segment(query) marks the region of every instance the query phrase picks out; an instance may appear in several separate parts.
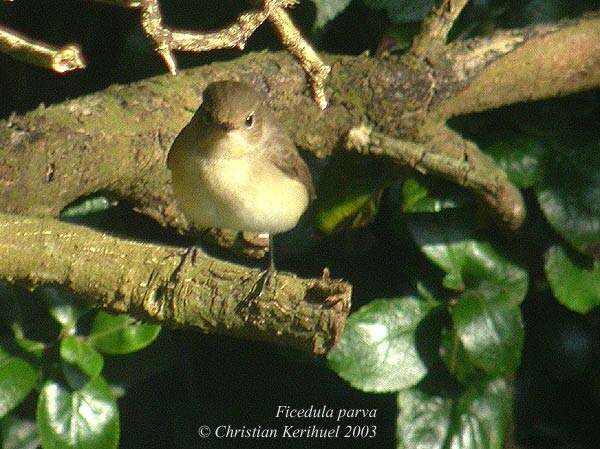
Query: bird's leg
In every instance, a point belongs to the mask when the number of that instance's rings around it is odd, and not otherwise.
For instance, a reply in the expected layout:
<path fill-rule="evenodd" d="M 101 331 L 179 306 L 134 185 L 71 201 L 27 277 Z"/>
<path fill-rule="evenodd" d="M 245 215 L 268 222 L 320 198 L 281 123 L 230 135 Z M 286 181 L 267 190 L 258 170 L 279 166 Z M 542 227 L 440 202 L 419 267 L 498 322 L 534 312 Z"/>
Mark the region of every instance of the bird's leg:
<path fill-rule="evenodd" d="M 273 235 L 269 233 L 268 240 L 268 247 L 269 257 L 266 269 L 261 272 L 260 279 L 261 285 L 259 294 L 263 292 L 268 286 L 269 288 L 272 278 L 276 271 L 274 260 L 274 242 Z"/>
<path fill-rule="evenodd" d="M 267 271 L 271 276 L 275 273 L 276 269 L 275 270 L 274 251 L 274 241 L 273 234 L 269 234 L 269 260 L 268 264 Z"/>
<path fill-rule="evenodd" d="M 250 306 L 266 289 L 270 284 L 272 277 L 275 273 L 274 255 L 273 252 L 274 243 L 272 234 L 268 234 L 268 243 L 269 257 L 266 269 L 260 272 L 258 280 L 254 285 L 251 291 L 246 299 L 240 302 L 236 308 L 238 312 Z"/>
<path fill-rule="evenodd" d="M 181 258 L 180 262 L 171 275 L 171 279 L 174 280 L 178 277 L 181 270 L 188 259 L 190 260 L 192 265 L 195 265 L 198 253 L 198 252 L 202 252 L 202 249 L 195 245 L 193 245 L 183 249 L 178 250 L 177 253 Z"/>

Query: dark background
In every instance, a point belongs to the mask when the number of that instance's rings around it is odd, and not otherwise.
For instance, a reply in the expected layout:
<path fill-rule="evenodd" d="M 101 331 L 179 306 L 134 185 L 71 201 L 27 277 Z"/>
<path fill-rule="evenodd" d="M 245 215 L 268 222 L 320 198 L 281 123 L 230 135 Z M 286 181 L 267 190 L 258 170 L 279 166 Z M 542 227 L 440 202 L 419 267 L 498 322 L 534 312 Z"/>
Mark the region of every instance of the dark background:
<path fill-rule="evenodd" d="M 353 448 L 393 447 L 396 409 L 394 395 L 364 394 L 349 387 L 323 364 L 322 360 L 309 359 L 274 346 L 165 328 L 155 344 L 135 355 L 107 358 L 106 377 L 127 392 L 119 401 L 122 427 L 122 448 L 227 447 L 306 447 L 307 440 L 203 440 L 195 433 L 200 425 L 258 426 L 282 428 L 284 424 L 334 426 L 332 419 L 300 420 L 275 419 L 276 406 L 346 408 L 377 408 L 377 419 L 346 420 L 342 424 L 376 424 L 378 436 L 372 440 L 310 440 L 310 447 Z M 10 4 L 0 4 L 0 22 L 25 34 L 57 45 L 72 42 L 80 44 L 88 65 L 86 70 L 62 76 L 0 56 L 0 118 L 32 109 L 42 103 L 53 104 L 118 83 L 125 83 L 166 72 L 140 28 L 138 12 L 85 1 L 18 0 Z M 600 426 L 600 316 L 596 311 L 584 317 L 567 311 L 552 298 L 530 295 L 523 306 L 526 327 L 526 342 L 522 366 L 517 375 L 515 385 L 515 419 L 517 439 L 533 447 L 562 448 L 597 447 L 597 433 Z M 389 244 L 391 207 L 384 199 L 377 219 L 365 229 L 351 230 L 331 238 L 319 238 L 293 254 L 288 243 L 294 236 L 283 236 L 279 266 L 306 275 L 317 275 L 323 266 L 331 267 L 332 275 L 350 280 L 355 287 L 354 308 L 376 297 L 399 296 L 409 288 L 397 246 Z M 417 28 L 416 23 L 394 24 L 383 11 L 370 10 L 360 1 L 353 1 L 348 9 L 322 30 L 312 30 L 316 10 L 311 2 L 305 1 L 294 10 L 295 19 L 319 50 L 356 55 L 366 50 L 376 51 L 384 35 L 406 36 Z M 493 31 L 495 27 L 522 26 L 533 22 L 552 21 L 599 7 L 598 1 L 478 1 L 473 1 L 461 17 L 454 35 L 467 36 Z M 555 127 L 575 120 L 583 103 L 590 111 L 600 112 L 597 91 L 561 99 L 507 108 L 456 121 L 453 125 L 480 138 L 490 131 L 484 125 L 514 127 L 514 118 L 524 116 L 553 121 Z M 161 1 L 167 25 L 183 28 L 207 29 L 222 26 L 235 18 L 245 3 L 232 0 L 208 1 L 173 1 Z M 87 219 L 88 224 L 132 237 L 189 244 L 132 212 L 126 203 Z M 180 69 L 239 56 L 239 51 L 217 51 L 199 55 L 177 53 Z M 281 48 L 267 23 L 250 40 L 247 51 Z M 32 410 L 33 402 L 21 407 L 24 414 Z M 535 241 L 535 234 L 524 238 Z"/>

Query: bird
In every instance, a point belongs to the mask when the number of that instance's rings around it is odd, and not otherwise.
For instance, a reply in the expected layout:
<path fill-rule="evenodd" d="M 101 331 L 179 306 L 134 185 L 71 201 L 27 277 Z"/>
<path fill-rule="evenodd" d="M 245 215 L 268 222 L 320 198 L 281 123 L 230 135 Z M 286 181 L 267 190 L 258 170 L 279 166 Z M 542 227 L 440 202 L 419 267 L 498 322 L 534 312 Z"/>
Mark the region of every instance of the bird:
<path fill-rule="evenodd" d="M 315 196 L 315 190 L 309 168 L 300 155 L 292 139 L 284 130 L 266 103 L 266 98 L 249 84 L 231 80 L 212 82 L 203 91 L 201 104 L 189 122 L 175 138 L 167 158 L 167 166 L 170 171 L 175 200 L 188 221 L 197 228 L 224 228 L 239 231 L 250 231 L 269 234 L 269 256 L 267 268 L 262 273 L 263 287 L 269 283 L 275 269 L 273 235 L 288 231 L 295 227 Z"/>

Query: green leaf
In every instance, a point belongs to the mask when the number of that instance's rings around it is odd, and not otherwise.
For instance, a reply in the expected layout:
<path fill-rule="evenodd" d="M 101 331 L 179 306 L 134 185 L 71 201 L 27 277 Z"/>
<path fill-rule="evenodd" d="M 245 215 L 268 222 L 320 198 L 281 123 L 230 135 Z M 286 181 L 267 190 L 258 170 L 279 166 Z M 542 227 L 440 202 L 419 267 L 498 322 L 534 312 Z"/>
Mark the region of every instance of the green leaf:
<path fill-rule="evenodd" d="M 364 0 L 366 5 L 374 9 L 385 9 L 390 19 L 395 22 L 404 22 L 417 21 L 423 19 L 431 10 L 436 0 L 422 0 L 418 1 L 412 0 Z"/>
<path fill-rule="evenodd" d="M 451 315 L 457 333 L 471 361 L 477 366 L 489 373 L 495 375 L 504 375 L 514 372 L 520 363 L 524 334 L 520 308 L 516 305 L 494 299 L 486 298 L 474 292 L 468 291 L 462 295 L 456 305 L 451 308 Z"/>
<path fill-rule="evenodd" d="M 469 289 L 476 290 L 488 298 L 518 304 L 523 300 L 527 291 L 528 281 L 527 272 L 509 261 L 497 252 L 490 243 L 476 239 L 469 230 L 463 216 L 457 213 L 441 213 L 437 214 L 421 214 L 417 216 L 411 216 L 408 222 L 409 231 L 423 253 L 435 264 L 447 273 L 444 279 L 444 283 L 447 288 L 461 292 Z"/>
<path fill-rule="evenodd" d="M 76 204 L 70 206 L 63 210 L 60 215 L 61 219 L 65 220 L 84 217 L 89 215 L 98 213 L 106 210 L 114 206 L 114 203 L 104 197 L 95 197 L 93 198 L 86 199 Z"/>
<path fill-rule="evenodd" d="M 100 376 L 75 391 L 56 381 L 50 379 L 44 386 L 39 396 L 37 408 L 37 419 L 38 429 L 42 443 L 43 449 L 113 449 L 118 446 L 119 436 L 119 422 L 117 405 L 106 382 Z"/>
<path fill-rule="evenodd" d="M 459 395 L 431 393 L 418 388 L 412 388 L 398 392 L 398 402 L 399 414 L 397 422 L 398 449 L 502 449 L 511 407 L 511 401 L 506 382 L 500 378 L 480 386 L 474 386 Z"/>
<path fill-rule="evenodd" d="M 522 134 L 515 134 L 508 136 L 503 136 L 491 145 L 485 146 L 482 149 L 491 155 L 497 163 L 507 174 L 510 181 L 519 188 L 527 188 L 532 186 L 541 180 L 541 157 L 544 153 L 545 147 L 539 140 L 533 137 Z"/>
<path fill-rule="evenodd" d="M 555 139 L 551 145 L 552 151 L 545 162 L 544 178 L 536 190 L 539 203 L 546 218 L 555 230 L 575 248 L 582 253 L 594 256 L 600 254 L 600 138 L 589 139 L 584 136 L 569 138 Z"/>
<path fill-rule="evenodd" d="M 49 303 L 48 307 L 49 313 L 56 322 L 60 324 L 64 331 L 68 332 L 74 329 L 79 318 L 86 313 L 88 309 L 78 306 L 75 298 L 71 295 L 55 287 L 43 287 L 38 290 L 39 294 Z"/>
<path fill-rule="evenodd" d="M 137 322 L 132 318 L 127 315 L 111 315 L 105 312 L 99 311 L 94 320 L 89 338 L 90 343 L 101 352 L 108 354 L 125 354 L 137 351 L 147 346 L 155 340 L 159 333 L 161 328 L 159 325 L 146 324 Z"/>
<path fill-rule="evenodd" d="M 343 11 L 347 7 L 351 0 L 312 0 L 316 7 L 316 13 L 315 28 L 321 28 Z"/>
<path fill-rule="evenodd" d="M 37 374 L 35 369 L 27 362 L 19 357 L 13 355 L 6 351 L 4 347 L 0 345 L 0 418 L 4 416 L 10 411 L 20 404 L 27 396 L 33 388 L 37 379 Z"/>
<path fill-rule="evenodd" d="M 22 350 L 31 354 L 37 358 L 42 358 L 43 353 L 47 346 L 44 342 L 33 340 L 26 337 L 20 323 L 15 321 L 11 327 L 15 341 L 16 345 Z"/>
<path fill-rule="evenodd" d="M 37 431 L 37 427 L 34 421 L 27 420 L 13 415 L 8 415 L 1 421 L 2 449 L 37 449 L 40 445 L 40 443 Z"/>
<path fill-rule="evenodd" d="M 402 211 L 406 213 L 437 212 L 447 209 L 451 209 L 464 206 L 468 201 L 468 196 L 453 185 L 430 177 L 409 177 L 404 182 L 402 188 Z"/>
<path fill-rule="evenodd" d="M 79 336 L 72 335 L 62 339 L 60 345 L 60 355 L 63 361 L 76 366 L 84 373 L 92 379 L 96 377 L 102 372 L 104 361 L 102 355 L 95 350 L 85 339 Z"/>
<path fill-rule="evenodd" d="M 315 223 L 317 228 L 325 234 L 330 234 L 345 227 L 360 227 L 371 221 L 377 212 L 381 191 L 390 183 L 394 176 L 390 171 L 390 167 L 385 167 L 379 160 L 361 160 L 354 156 L 343 158 L 334 156 L 322 173 L 319 191 L 315 205 Z M 360 176 L 355 175 L 360 172 Z"/>
<path fill-rule="evenodd" d="M 468 229 L 461 214 L 453 213 L 424 214 L 411 217 L 408 226 L 412 236 L 427 257 L 446 272 L 444 279 L 444 286 L 458 293 L 457 300 L 448 307 L 457 333 L 470 361 L 476 366 L 493 375 L 498 375 L 513 372 L 519 364 L 523 340 L 523 331 L 519 306 L 526 294 L 528 285 L 527 272 L 507 260 L 497 252 L 490 243 L 476 239 Z"/>
<path fill-rule="evenodd" d="M 7 284 L 0 283 L 0 318 L 13 333 L 14 339 L 14 343 L 23 351 L 28 352 L 36 357 L 40 357 L 46 347 L 45 343 L 28 338 L 25 334 L 25 327 L 31 323 L 31 317 L 36 316 L 37 318 L 37 314 L 25 306 L 31 306 L 31 298 L 25 298 L 23 292 L 19 292 L 15 287 Z M 36 326 L 43 326 L 43 323 L 36 319 Z"/>
<path fill-rule="evenodd" d="M 477 378 L 481 376 L 481 371 L 477 369 L 469 359 L 459 336 L 454 329 L 443 329 L 442 331 L 439 350 L 441 358 L 451 374 L 460 382 L 466 386 L 475 382 Z"/>
<path fill-rule="evenodd" d="M 328 363 L 331 369 L 357 389 L 372 392 L 385 392 L 396 391 L 414 385 L 422 379 L 426 373 L 426 369 L 417 352 L 415 338 L 417 327 L 428 311 L 428 306 L 423 302 L 411 296 L 397 299 L 382 299 L 373 301 L 360 309 L 349 317 L 341 340 L 328 355 Z"/>
<path fill-rule="evenodd" d="M 554 295 L 560 303 L 569 309 L 579 313 L 586 314 L 595 307 L 600 305 L 600 261 L 596 261 L 589 270 L 579 266 L 572 261 L 562 247 L 557 245 L 552 247 L 546 252 L 545 259 L 545 270 L 547 278 Z"/>

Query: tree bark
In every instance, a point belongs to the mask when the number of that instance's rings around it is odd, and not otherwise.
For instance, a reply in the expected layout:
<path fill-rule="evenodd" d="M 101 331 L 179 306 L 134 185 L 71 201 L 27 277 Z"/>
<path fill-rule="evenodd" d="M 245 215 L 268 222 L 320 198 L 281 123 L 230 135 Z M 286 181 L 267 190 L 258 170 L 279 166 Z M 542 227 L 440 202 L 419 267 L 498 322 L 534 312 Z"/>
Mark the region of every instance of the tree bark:
<path fill-rule="evenodd" d="M 451 43 L 425 55 L 407 54 L 399 58 L 376 59 L 363 56 L 324 56 L 332 68 L 328 91 L 330 106 L 323 112 L 311 101 L 302 68 L 286 53 L 250 54 L 231 62 L 217 63 L 185 71 L 176 77 L 165 75 L 124 86 L 114 86 L 100 92 L 48 107 L 41 106 L 34 111 L 0 122 L 0 180 L 4 187 L 0 200 L 0 211 L 38 216 L 57 216 L 64 207 L 83 195 L 104 192 L 129 201 L 140 211 L 152 217 L 162 224 L 184 230 L 188 227 L 172 200 L 165 158 L 173 139 L 198 106 L 201 92 L 209 82 L 219 79 L 239 79 L 250 83 L 265 93 L 273 110 L 299 147 L 322 158 L 337 149 L 350 128 L 366 123 L 389 136 L 417 143 L 433 154 L 439 153 L 488 174 L 489 194 L 471 186 L 478 195 L 495 197 L 486 202 L 497 211 L 510 210 L 518 195 L 499 168 L 473 144 L 461 138 L 448 139 L 445 121 L 451 116 L 498 107 L 517 102 L 568 94 L 600 86 L 600 15 L 591 15 L 577 20 L 498 33 L 491 37 Z M 429 172 L 454 179 L 461 179 L 452 167 L 442 167 Z"/>
<path fill-rule="evenodd" d="M 48 218 L 30 218 L 0 214 L 0 272 L 3 279 L 30 288 L 52 284 L 62 286 L 93 304 L 115 313 L 128 313 L 148 321 L 176 327 L 193 327 L 205 332 L 218 333 L 248 339 L 276 342 L 292 348 L 318 355 L 327 352 L 340 337 L 350 305 L 351 287 L 348 283 L 327 279 L 302 279 L 285 273 L 276 273 L 261 293 L 261 272 L 213 258 L 205 254 L 182 254 L 181 249 L 120 239 L 82 227 L 59 222 Z"/>
<path fill-rule="evenodd" d="M 173 200 L 165 160 L 172 141 L 197 108 L 201 92 L 208 83 L 221 79 L 244 80 L 263 92 L 280 121 L 299 147 L 321 158 L 343 148 L 373 154 L 382 154 L 398 163 L 445 177 L 473 190 L 506 225 L 515 229 L 523 220 L 524 210 L 519 192 L 496 165 L 472 143 L 445 126 L 449 117 L 519 102 L 564 95 L 600 86 L 600 14 L 591 14 L 576 20 L 499 32 L 493 36 L 445 44 L 417 45 L 403 56 L 382 58 L 322 55 L 332 69 L 327 89 L 330 104 L 324 112 L 312 101 L 304 72 L 292 57 L 285 53 L 248 54 L 235 60 L 183 71 L 176 77 L 165 75 L 124 86 L 117 86 L 53 106 L 45 107 L 0 122 L 0 212 L 38 217 L 57 217 L 63 208 L 84 195 L 103 193 L 131 202 L 137 210 L 184 233 L 188 226 Z M 272 341 L 280 341 L 317 353 L 325 352 L 338 338 L 349 308 L 350 286 L 338 281 L 302 280 L 280 274 L 275 281 L 276 292 L 253 299 L 252 287 L 256 272 L 201 255 L 196 265 L 176 254 L 173 248 L 127 242 L 48 219 L 18 218 L 4 214 L 2 218 L 0 278 L 24 282 L 31 287 L 49 282 L 62 284 L 112 310 L 137 313 L 157 321 Z M 347 145 L 348 133 L 363 126 L 375 131 L 363 145 Z M 245 315 L 238 313 L 238 304 L 251 304 Z M 445 27 L 428 26 L 443 38 Z M 337 301 L 338 307 L 323 306 Z"/>

